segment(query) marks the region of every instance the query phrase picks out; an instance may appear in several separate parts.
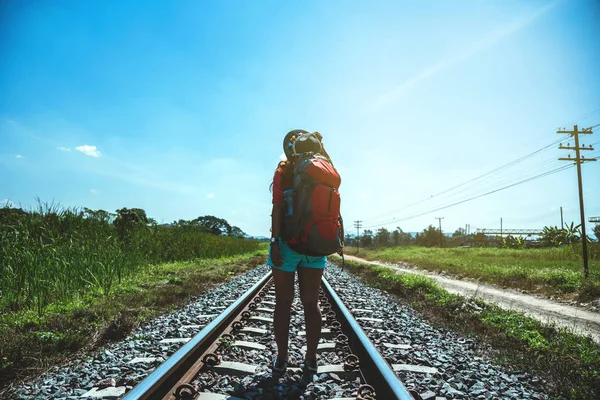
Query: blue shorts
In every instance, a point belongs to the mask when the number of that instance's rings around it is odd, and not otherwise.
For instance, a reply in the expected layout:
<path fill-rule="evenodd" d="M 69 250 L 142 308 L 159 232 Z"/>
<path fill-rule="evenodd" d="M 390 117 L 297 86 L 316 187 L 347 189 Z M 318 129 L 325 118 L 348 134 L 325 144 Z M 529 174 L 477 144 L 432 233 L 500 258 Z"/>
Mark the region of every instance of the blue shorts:
<path fill-rule="evenodd" d="M 284 262 L 281 267 L 276 267 L 271 260 L 271 248 L 269 248 L 269 255 L 267 265 L 282 271 L 291 272 L 295 272 L 298 266 L 312 268 L 324 269 L 326 265 L 326 256 L 309 256 L 298 253 L 289 247 L 283 240 L 279 239 L 279 243 L 280 253 Z"/>

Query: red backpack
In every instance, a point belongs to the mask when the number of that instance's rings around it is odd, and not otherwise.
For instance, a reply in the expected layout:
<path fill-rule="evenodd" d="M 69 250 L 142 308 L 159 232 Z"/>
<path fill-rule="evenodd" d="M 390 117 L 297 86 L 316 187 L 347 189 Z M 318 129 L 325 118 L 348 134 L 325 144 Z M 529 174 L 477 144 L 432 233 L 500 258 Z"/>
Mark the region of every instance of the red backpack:
<path fill-rule="evenodd" d="M 313 256 L 324 256 L 341 252 L 343 245 L 343 223 L 340 213 L 340 196 L 338 191 L 341 181 L 340 176 L 329 159 L 319 154 L 309 153 L 303 153 L 293 167 L 293 188 L 284 192 L 285 209 L 284 214 L 283 238 L 291 248 L 301 254 Z"/>

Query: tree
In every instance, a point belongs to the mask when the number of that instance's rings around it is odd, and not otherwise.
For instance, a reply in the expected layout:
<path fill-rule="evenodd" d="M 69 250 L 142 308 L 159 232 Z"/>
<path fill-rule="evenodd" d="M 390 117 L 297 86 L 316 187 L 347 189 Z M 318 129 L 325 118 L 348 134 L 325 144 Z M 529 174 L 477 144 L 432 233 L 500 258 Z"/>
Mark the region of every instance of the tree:
<path fill-rule="evenodd" d="M 363 247 L 368 247 L 372 245 L 373 241 L 373 232 L 370 230 L 364 230 L 362 234 L 360 240 L 362 248 Z"/>
<path fill-rule="evenodd" d="M 566 230 L 566 235 L 567 243 L 571 243 L 578 242 L 581 240 L 581 225 L 574 226 L 574 222 L 570 222 L 572 223 L 569 225 L 565 224 L 565 228 L 562 229 Z"/>
<path fill-rule="evenodd" d="M 229 236 L 235 237 L 242 238 L 246 237 L 246 233 L 243 232 L 240 228 L 236 226 L 232 226 L 231 229 Z"/>
<path fill-rule="evenodd" d="M 389 231 L 385 228 L 384 229 L 383 227 L 378 230 L 376 235 L 374 239 L 375 241 L 375 245 L 378 246 L 388 246 L 390 242 L 390 235 Z"/>
<path fill-rule="evenodd" d="M 200 224 L 197 222 L 180 219 L 178 221 L 174 221 L 171 225 L 172 226 L 185 231 L 198 231 L 202 232 L 209 233 L 209 229 L 205 226 Z"/>
<path fill-rule="evenodd" d="M 394 245 L 406 245 L 410 244 L 413 239 L 410 233 L 406 232 L 405 232 L 399 227 L 398 227 L 393 231 L 391 235 L 391 240 Z"/>
<path fill-rule="evenodd" d="M 108 211 L 102 210 L 95 210 L 84 207 L 83 212 L 83 213 L 86 219 L 87 218 L 95 220 L 102 222 L 109 222 L 109 223 L 113 222 L 117 214 L 109 213 Z"/>
<path fill-rule="evenodd" d="M 232 231 L 232 227 L 226 220 L 209 215 L 196 218 L 192 222 L 204 227 L 212 234 L 217 235 L 226 235 L 231 236 Z"/>
<path fill-rule="evenodd" d="M 429 225 L 426 229 L 424 229 L 422 233 L 418 235 L 415 240 L 417 245 L 428 247 L 438 246 L 440 242 L 440 235 L 441 233 L 439 229 L 434 227 L 433 225 Z"/>
<path fill-rule="evenodd" d="M 517 237 L 510 235 L 506 236 L 508 237 L 502 239 L 502 246 L 505 248 L 518 249 L 522 249 L 528 246 L 528 242 L 526 238 L 526 237 L 517 236 Z"/>
<path fill-rule="evenodd" d="M 149 220 L 146 213 L 143 209 L 135 208 L 127 209 L 129 208 L 124 208 L 116 210 L 117 216 L 113 222 L 117 227 L 122 240 L 124 239 L 126 232 L 130 231 L 134 227 L 140 225 L 144 225 L 148 224 Z"/>
<path fill-rule="evenodd" d="M 560 229 L 556 226 L 545 226 L 540 239 L 540 243 L 545 246 L 558 246 L 569 243 L 570 238 L 567 234 L 567 229 Z"/>
<path fill-rule="evenodd" d="M 115 211 L 117 214 L 115 222 L 118 224 L 123 222 L 128 223 L 140 223 L 147 224 L 149 220 L 144 209 L 134 208 L 129 209 L 127 208 L 123 208 Z M 99 210 L 100 213 L 103 210 Z"/>
<path fill-rule="evenodd" d="M 466 234 L 466 230 L 463 228 L 458 228 L 452 235 L 452 242 L 456 245 L 462 245 L 469 240 L 468 234 L 467 236 Z"/>
<path fill-rule="evenodd" d="M 593 232 L 596 237 L 597 241 L 600 242 L 600 224 L 596 224 L 593 229 Z"/>
<path fill-rule="evenodd" d="M 20 208 L 11 208 L 7 206 L 0 208 L 0 222 L 4 223 L 8 225 L 9 221 L 15 221 L 24 216 L 27 216 L 28 213 Z"/>
<path fill-rule="evenodd" d="M 400 231 L 397 229 L 391 233 L 391 241 L 394 246 L 398 246 L 400 242 Z"/>
<path fill-rule="evenodd" d="M 355 244 L 355 239 L 352 235 L 348 234 L 346 234 L 344 240 L 344 245 L 347 246 L 354 246 Z"/>
<path fill-rule="evenodd" d="M 453 238 L 459 238 L 466 235 L 466 233 L 465 229 L 461 228 L 458 228 L 452 235 Z"/>

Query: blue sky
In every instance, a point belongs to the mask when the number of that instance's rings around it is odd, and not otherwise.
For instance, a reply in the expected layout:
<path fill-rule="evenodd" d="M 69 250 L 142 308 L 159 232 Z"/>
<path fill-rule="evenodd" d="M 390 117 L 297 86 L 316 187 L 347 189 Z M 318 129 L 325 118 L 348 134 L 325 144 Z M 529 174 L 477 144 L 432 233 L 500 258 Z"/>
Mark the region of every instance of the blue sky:
<path fill-rule="evenodd" d="M 443 229 L 450 232 L 469 223 L 472 229 L 497 227 L 502 216 L 505 228 L 533 228 L 560 224 L 559 206 L 564 208 L 565 222 L 579 220 L 576 173 L 573 168 L 435 212 L 428 212 L 566 165 L 556 159 L 568 154 L 554 145 L 520 163 L 446 193 L 433 196 L 559 140 L 557 128 L 600 124 L 600 4 L 596 1 L 378 1 L 317 1 L 289 2 L 241 1 L 116 1 L 2 2 L 0 15 L 0 197 L 30 208 L 36 196 L 45 201 L 112 211 L 122 207 L 140 207 L 161 223 L 215 214 L 252 235 L 269 235 L 270 181 L 282 151 L 282 138 L 289 129 L 318 130 L 342 177 L 342 213 L 349 231 L 354 219 L 373 229 L 382 225 L 416 232 L 444 217 Z M 600 215 L 600 162 L 583 164 L 586 216 Z M 600 126 L 585 145 L 595 143 L 593 154 L 600 154 Z"/>

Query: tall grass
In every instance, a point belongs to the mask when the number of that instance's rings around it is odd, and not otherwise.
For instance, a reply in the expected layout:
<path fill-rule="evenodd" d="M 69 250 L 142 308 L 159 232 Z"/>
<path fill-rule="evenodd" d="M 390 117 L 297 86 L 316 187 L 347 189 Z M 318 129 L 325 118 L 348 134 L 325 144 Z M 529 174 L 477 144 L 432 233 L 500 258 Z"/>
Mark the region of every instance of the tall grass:
<path fill-rule="evenodd" d="M 30 212 L 0 207 L 0 313 L 25 309 L 35 309 L 41 315 L 45 307 L 55 302 L 68 299 L 95 290 L 108 295 L 116 282 L 129 275 L 133 274 L 145 265 L 165 262 L 228 256 L 254 251 L 259 248 L 256 241 L 238 238 L 218 236 L 193 230 L 183 230 L 175 227 L 161 226 L 132 225 L 123 237 L 115 225 L 106 220 L 93 218 L 77 208 L 64 208 L 57 205 L 40 203 L 37 209 Z"/>
<path fill-rule="evenodd" d="M 584 280 L 581 244 L 556 248 L 532 249 L 474 248 L 430 248 L 414 246 L 361 250 L 360 255 L 369 259 L 390 262 L 404 261 L 432 271 L 443 271 L 453 274 L 472 278 L 496 284 L 554 294 L 578 293 L 582 301 L 592 300 L 600 296 L 600 244 L 592 243 L 589 247 L 589 278 Z"/>

